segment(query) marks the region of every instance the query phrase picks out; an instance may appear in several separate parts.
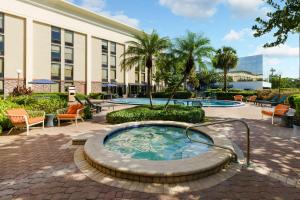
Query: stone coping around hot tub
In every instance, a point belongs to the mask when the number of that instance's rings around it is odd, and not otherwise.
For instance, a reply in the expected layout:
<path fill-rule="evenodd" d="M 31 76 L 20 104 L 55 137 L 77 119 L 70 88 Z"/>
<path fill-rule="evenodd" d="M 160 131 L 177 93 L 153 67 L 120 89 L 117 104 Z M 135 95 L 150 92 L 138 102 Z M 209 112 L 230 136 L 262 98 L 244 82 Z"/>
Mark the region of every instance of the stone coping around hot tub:
<path fill-rule="evenodd" d="M 229 162 L 232 156 L 228 150 L 213 147 L 207 152 L 191 158 L 179 160 L 157 161 L 133 159 L 106 149 L 103 142 L 104 142 L 105 137 L 111 133 L 120 129 L 141 125 L 168 125 L 180 127 L 187 127 L 194 124 L 170 121 L 145 121 L 143 122 L 133 122 L 116 125 L 112 130 L 108 131 L 104 134 L 99 134 L 88 139 L 84 147 L 84 153 L 87 159 L 94 165 L 103 167 L 114 171 L 138 176 L 161 177 L 173 177 L 184 176 L 202 173 L 213 170 Z M 234 149 L 230 140 L 229 140 L 223 135 L 206 128 L 196 128 L 194 129 L 209 136 L 215 144 L 228 147 Z"/>

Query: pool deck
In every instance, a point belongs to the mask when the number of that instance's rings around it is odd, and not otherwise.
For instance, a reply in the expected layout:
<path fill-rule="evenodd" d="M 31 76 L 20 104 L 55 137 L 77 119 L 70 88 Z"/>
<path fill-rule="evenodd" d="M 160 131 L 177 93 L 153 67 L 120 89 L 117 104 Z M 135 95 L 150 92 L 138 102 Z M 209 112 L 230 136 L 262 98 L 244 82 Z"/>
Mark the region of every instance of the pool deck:
<path fill-rule="evenodd" d="M 245 169 L 219 184 L 206 189 L 174 195 L 156 194 L 145 192 L 137 192 L 118 188 L 99 183 L 85 176 L 76 166 L 74 162 L 74 153 L 79 147 L 71 145 L 71 139 L 76 136 L 100 134 L 105 130 L 109 130 L 113 127 L 105 123 L 105 112 L 88 122 L 80 123 L 78 127 L 74 125 L 42 129 L 38 128 L 30 131 L 29 137 L 24 132 L 17 135 L 0 137 L 0 159 L 1 163 L 0 178 L 0 199 L 126 199 L 162 199 L 166 200 L 177 199 L 274 199 L 300 199 L 300 133 L 296 133 L 291 129 L 281 127 L 277 125 L 272 126 L 270 119 L 261 120 L 260 108 L 252 105 L 239 108 L 204 108 L 210 120 L 244 119 L 250 126 L 252 147 L 251 151 L 253 167 Z M 216 125 L 209 128 L 223 132 L 229 138 L 245 150 L 245 130 L 239 123 Z M 126 106 L 120 106 L 115 109 L 121 109 Z"/>

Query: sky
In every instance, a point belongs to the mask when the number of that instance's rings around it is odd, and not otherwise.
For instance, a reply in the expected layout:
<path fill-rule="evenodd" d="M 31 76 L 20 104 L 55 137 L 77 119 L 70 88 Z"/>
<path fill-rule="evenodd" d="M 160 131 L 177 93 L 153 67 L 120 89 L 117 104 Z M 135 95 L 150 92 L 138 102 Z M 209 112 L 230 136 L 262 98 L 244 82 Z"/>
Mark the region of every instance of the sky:
<path fill-rule="evenodd" d="M 155 30 L 162 36 L 166 36 L 172 39 L 179 37 L 184 36 L 188 30 L 194 32 L 202 34 L 210 39 L 212 46 L 217 49 L 225 45 L 235 48 L 240 57 L 260 54 L 264 55 L 265 74 L 269 74 L 271 68 L 276 69 L 276 73 L 280 74 L 284 77 L 299 78 L 299 36 L 296 34 L 290 34 L 287 42 L 283 45 L 273 48 L 262 48 L 263 44 L 274 41 L 272 34 L 267 35 L 259 38 L 254 38 L 251 28 L 255 23 L 255 18 L 259 16 L 265 17 L 270 8 L 261 0 L 68 0 L 71 2 L 80 6 L 135 27 L 148 32 Z"/>

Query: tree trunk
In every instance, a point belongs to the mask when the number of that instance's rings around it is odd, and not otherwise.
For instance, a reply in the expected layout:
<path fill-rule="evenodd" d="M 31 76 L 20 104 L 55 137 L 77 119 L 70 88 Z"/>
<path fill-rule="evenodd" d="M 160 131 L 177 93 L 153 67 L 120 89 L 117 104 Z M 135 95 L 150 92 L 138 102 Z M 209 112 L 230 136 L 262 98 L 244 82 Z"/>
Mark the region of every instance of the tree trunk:
<path fill-rule="evenodd" d="M 173 99 L 175 94 L 177 90 L 180 86 L 186 79 L 187 75 L 185 74 L 183 78 L 181 80 L 173 89 L 171 95 L 168 100 L 165 106 L 165 109 L 166 111 L 171 100 L 172 99 Z"/>
<path fill-rule="evenodd" d="M 147 67 L 148 71 L 147 78 L 147 87 L 148 89 L 147 94 L 148 92 L 147 96 L 149 97 L 150 103 L 151 108 L 153 108 L 152 97 L 152 88 L 151 79 L 152 71 L 152 67 Z"/>
<path fill-rule="evenodd" d="M 223 88 L 226 93 L 227 91 L 227 69 L 225 66 L 224 71 L 224 88 Z"/>

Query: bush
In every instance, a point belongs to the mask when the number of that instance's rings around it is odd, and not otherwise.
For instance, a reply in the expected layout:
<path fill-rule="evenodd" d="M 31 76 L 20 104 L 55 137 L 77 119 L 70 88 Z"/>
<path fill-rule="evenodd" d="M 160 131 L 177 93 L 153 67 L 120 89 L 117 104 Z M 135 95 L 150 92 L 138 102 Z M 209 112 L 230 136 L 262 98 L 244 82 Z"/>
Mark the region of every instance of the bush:
<path fill-rule="evenodd" d="M 137 121 L 157 120 L 174 121 L 178 121 L 192 123 L 198 123 L 204 121 L 205 113 L 203 109 L 176 105 L 170 105 L 166 111 L 165 111 L 163 106 L 154 106 L 154 109 L 152 109 L 148 106 L 141 106 L 113 112 L 109 113 L 106 118 L 108 123 L 115 124 Z"/>
<path fill-rule="evenodd" d="M 87 96 L 83 94 L 77 93 L 75 96 L 80 100 L 85 100 L 85 99 Z"/>
<path fill-rule="evenodd" d="M 293 94 L 295 95 L 290 95 L 288 99 L 289 105 L 293 108 L 295 109 L 296 107 L 296 102 L 299 102 L 300 100 L 300 94 Z"/>
<path fill-rule="evenodd" d="M 257 95 L 257 92 L 255 91 L 241 91 L 237 92 L 216 92 L 214 93 L 216 96 L 218 100 L 233 100 L 235 95 L 244 95 L 242 96 L 246 97 L 254 95 Z M 210 94 L 212 92 L 206 92 L 206 95 Z"/>
<path fill-rule="evenodd" d="M 40 98 L 38 97 L 43 98 L 58 98 L 65 101 L 68 101 L 68 94 L 66 93 L 35 93 L 31 96 L 35 97 Z"/>
<path fill-rule="evenodd" d="M 26 86 L 17 86 L 17 88 L 16 86 L 10 94 L 10 96 L 18 96 L 27 95 L 31 95 L 32 93 L 32 92 L 31 88 L 26 88 Z"/>
<path fill-rule="evenodd" d="M 43 111 L 47 114 L 52 114 L 56 113 L 57 110 L 67 107 L 67 101 L 56 98 L 52 98 L 48 99 L 44 98 L 34 100 L 37 102 L 27 105 L 26 104 L 26 109 L 28 110 L 39 111 Z"/>
<path fill-rule="evenodd" d="M 174 96 L 174 99 L 188 99 L 194 97 L 194 93 L 193 93 L 189 91 L 177 91 Z M 171 96 L 171 92 L 157 92 L 152 94 L 153 98 L 169 98 Z"/>
<path fill-rule="evenodd" d="M 104 97 L 104 93 L 90 93 L 89 96 L 89 98 L 94 99 L 103 99 Z"/>

